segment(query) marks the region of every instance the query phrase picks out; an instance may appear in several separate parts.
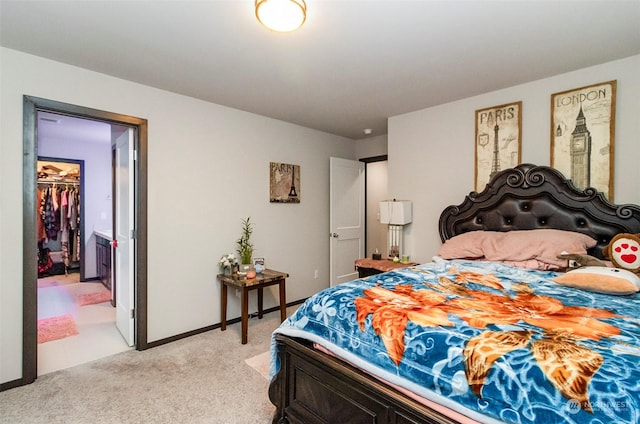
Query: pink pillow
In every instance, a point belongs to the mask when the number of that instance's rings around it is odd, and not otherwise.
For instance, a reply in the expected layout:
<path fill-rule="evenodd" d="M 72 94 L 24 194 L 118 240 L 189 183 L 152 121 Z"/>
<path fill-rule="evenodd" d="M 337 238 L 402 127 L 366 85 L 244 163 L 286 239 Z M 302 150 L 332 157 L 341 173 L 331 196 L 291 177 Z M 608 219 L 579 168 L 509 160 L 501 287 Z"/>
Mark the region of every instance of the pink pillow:
<path fill-rule="evenodd" d="M 446 241 L 437 254 L 445 259 L 466 258 L 482 258 L 492 261 L 510 261 L 519 262 L 535 260 L 548 264 L 563 267 L 567 265 L 566 260 L 556 258 L 561 252 L 580 254 L 586 254 L 588 249 L 596 245 L 596 240 L 584 234 L 575 232 L 551 229 L 538 229 L 534 230 L 520 230 L 507 232 L 475 231 L 461 234 Z"/>
<path fill-rule="evenodd" d="M 454 259 L 465 258 L 476 259 L 484 257 L 483 242 L 488 239 L 499 239 L 505 233 L 482 231 L 470 231 L 453 237 L 445 241 L 437 255 L 445 259 Z"/>

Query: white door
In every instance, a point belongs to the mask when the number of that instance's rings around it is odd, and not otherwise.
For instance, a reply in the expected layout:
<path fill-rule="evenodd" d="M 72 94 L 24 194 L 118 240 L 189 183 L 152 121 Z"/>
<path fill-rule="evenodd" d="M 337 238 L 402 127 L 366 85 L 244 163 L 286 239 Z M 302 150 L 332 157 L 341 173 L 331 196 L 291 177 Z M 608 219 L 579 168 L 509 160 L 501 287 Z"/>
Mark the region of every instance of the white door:
<path fill-rule="evenodd" d="M 114 180 L 116 213 L 114 217 L 115 225 L 114 235 L 115 239 L 114 248 L 114 268 L 113 273 L 115 277 L 116 293 L 116 325 L 129 346 L 134 346 L 134 285 L 135 281 L 134 272 L 135 268 L 134 257 L 135 250 L 134 217 L 134 150 L 133 129 L 130 128 L 117 138 L 115 143 L 114 168 Z"/>
<path fill-rule="evenodd" d="M 364 204 L 364 164 L 361 162 L 331 157 L 330 162 L 330 280 L 331 286 L 355 279 L 358 275 L 354 265 L 355 260 L 364 257 L 364 231 L 365 227 Z"/>

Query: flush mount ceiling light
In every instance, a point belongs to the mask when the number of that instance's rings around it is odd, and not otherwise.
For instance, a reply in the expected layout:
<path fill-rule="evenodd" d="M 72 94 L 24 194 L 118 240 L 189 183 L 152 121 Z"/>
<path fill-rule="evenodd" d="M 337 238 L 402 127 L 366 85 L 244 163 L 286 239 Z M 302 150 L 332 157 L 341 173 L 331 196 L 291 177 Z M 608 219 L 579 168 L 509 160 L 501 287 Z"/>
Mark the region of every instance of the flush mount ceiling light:
<path fill-rule="evenodd" d="M 306 4 L 304 0 L 255 0 L 255 13 L 257 18 L 264 26 L 273 31 L 282 32 L 288 32 L 296 30 L 305 22 L 306 16 Z"/>

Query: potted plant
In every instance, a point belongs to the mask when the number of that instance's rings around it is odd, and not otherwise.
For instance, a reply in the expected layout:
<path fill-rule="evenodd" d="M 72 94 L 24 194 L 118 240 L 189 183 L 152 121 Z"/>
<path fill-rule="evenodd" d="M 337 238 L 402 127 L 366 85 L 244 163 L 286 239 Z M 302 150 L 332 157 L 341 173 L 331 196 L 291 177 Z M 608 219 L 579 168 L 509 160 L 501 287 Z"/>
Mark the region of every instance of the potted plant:
<path fill-rule="evenodd" d="M 236 241 L 237 245 L 237 252 L 239 255 L 241 260 L 241 264 L 240 271 L 245 273 L 252 269 L 251 263 L 254 247 L 250 240 L 253 230 L 253 223 L 250 222 L 250 217 L 246 217 L 248 218 L 242 220 L 241 237 Z"/>

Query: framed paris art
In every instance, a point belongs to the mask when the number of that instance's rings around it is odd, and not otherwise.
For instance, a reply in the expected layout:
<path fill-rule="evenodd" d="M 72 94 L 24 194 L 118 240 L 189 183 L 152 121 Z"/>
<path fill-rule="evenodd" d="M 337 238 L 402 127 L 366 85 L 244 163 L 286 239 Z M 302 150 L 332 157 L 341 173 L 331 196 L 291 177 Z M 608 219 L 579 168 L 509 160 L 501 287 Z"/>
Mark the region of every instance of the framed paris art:
<path fill-rule="evenodd" d="M 505 169 L 514 167 L 521 162 L 521 133 L 522 101 L 491 107 L 475 111 L 475 191 L 479 192 L 483 190 L 488 181 L 498 172 Z"/>
<path fill-rule="evenodd" d="M 270 203 L 300 203 L 301 194 L 300 179 L 300 165 L 270 162 Z"/>

